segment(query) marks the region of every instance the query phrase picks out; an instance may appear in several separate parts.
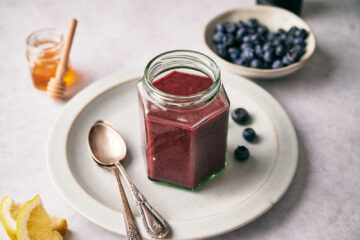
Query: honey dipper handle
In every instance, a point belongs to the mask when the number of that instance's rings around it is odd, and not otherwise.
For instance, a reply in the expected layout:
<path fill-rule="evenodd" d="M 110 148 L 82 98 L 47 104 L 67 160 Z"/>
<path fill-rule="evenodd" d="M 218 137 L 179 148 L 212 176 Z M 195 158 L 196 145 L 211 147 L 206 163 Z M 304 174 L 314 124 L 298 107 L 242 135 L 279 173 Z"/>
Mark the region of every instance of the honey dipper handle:
<path fill-rule="evenodd" d="M 68 59 L 72 43 L 76 27 L 77 23 L 77 20 L 73 18 L 70 23 L 69 27 L 68 32 L 63 50 L 61 54 L 60 62 L 59 63 L 57 67 L 55 78 L 56 81 L 62 81 L 65 74 L 67 70 L 68 63 Z"/>

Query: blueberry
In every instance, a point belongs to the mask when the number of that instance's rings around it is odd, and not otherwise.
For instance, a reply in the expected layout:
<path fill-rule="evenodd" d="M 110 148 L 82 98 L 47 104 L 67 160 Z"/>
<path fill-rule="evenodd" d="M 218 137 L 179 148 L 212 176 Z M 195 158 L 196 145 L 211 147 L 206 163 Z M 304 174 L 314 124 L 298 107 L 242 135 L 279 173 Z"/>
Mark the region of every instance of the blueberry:
<path fill-rule="evenodd" d="M 250 36 L 250 41 L 256 44 L 259 43 L 260 38 L 259 37 L 257 34 L 254 34 Z"/>
<path fill-rule="evenodd" d="M 216 31 L 219 32 L 224 32 L 225 30 L 224 24 L 218 23 L 220 24 L 216 24 L 215 27 Z"/>
<path fill-rule="evenodd" d="M 250 35 L 246 35 L 242 38 L 242 42 L 247 43 L 247 42 L 251 42 L 251 36 Z"/>
<path fill-rule="evenodd" d="M 257 57 L 262 58 L 263 56 L 263 51 L 261 45 L 259 45 L 259 44 L 255 46 L 255 53 Z"/>
<path fill-rule="evenodd" d="M 305 29 L 301 29 L 301 35 L 305 40 L 307 38 L 309 34 Z"/>
<path fill-rule="evenodd" d="M 298 45 L 305 46 L 306 44 L 303 38 L 299 37 L 295 37 L 297 38 L 293 38 L 292 41 L 294 45 Z"/>
<path fill-rule="evenodd" d="M 276 56 L 281 57 L 285 55 L 286 51 L 285 47 L 282 45 L 278 45 L 275 49 L 275 54 Z"/>
<path fill-rule="evenodd" d="M 249 150 L 244 146 L 239 146 L 235 149 L 234 153 L 235 159 L 239 161 L 244 161 L 248 159 L 250 155 Z"/>
<path fill-rule="evenodd" d="M 282 61 L 278 59 L 279 60 L 275 60 L 272 65 L 272 69 L 274 69 L 283 67 L 283 65 Z"/>
<path fill-rule="evenodd" d="M 249 117 L 249 115 L 246 109 L 242 108 L 236 108 L 235 110 L 231 112 L 231 116 L 234 121 L 239 124 L 244 124 L 248 121 Z"/>
<path fill-rule="evenodd" d="M 243 134 L 242 132 L 244 138 L 248 141 L 250 141 L 250 142 L 254 140 L 256 138 L 256 134 L 254 130 L 251 128 L 246 128 L 245 130 L 244 128 Z"/>
<path fill-rule="evenodd" d="M 232 47 L 228 49 L 228 53 L 231 60 L 234 61 L 239 58 L 240 52 L 237 48 Z"/>
<path fill-rule="evenodd" d="M 281 61 L 282 61 L 283 66 L 286 66 L 291 64 L 286 55 L 284 56 L 283 57 Z"/>
<path fill-rule="evenodd" d="M 253 46 L 253 44 L 249 42 L 245 42 L 247 43 L 242 43 L 240 46 L 240 48 L 244 50 L 245 49 L 254 47 Z"/>
<path fill-rule="evenodd" d="M 241 58 L 245 59 L 246 60 L 250 60 L 254 58 L 254 50 L 251 48 L 247 48 L 243 50 L 241 54 Z"/>
<path fill-rule="evenodd" d="M 296 30 L 297 32 L 298 28 L 296 26 L 292 26 L 289 30 L 288 34 L 289 33 L 291 35 L 295 33 Z"/>
<path fill-rule="evenodd" d="M 280 45 L 284 43 L 284 40 L 280 39 L 281 38 L 277 38 L 273 40 L 272 43 L 275 47 L 276 46 Z"/>
<path fill-rule="evenodd" d="M 247 26 L 253 28 L 258 26 L 259 24 L 257 20 L 258 19 L 252 18 L 247 21 Z"/>
<path fill-rule="evenodd" d="M 239 28 L 236 33 L 235 35 L 235 39 L 239 42 L 241 42 L 243 37 L 247 34 L 245 33 L 247 33 L 245 28 Z"/>
<path fill-rule="evenodd" d="M 269 63 L 273 62 L 274 58 L 273 60 L 273 55 L 272 51 L 268 50 L 264 52 L 263 56 L 263 60 L 268 63 Z"/>
<path fill-rule="evenodd" d="M 216 49 L 218 50 L 216 51 L 219 56 L 224 59 L 227 59 L 228 58 L 228 54 L 226 48 L 218 48 L 220 49 Z"/>
<path fill-rule="evenodd" d="M 274 49 L 273 48 L 273 46 L 271 42 L 267 42 L 263 45 L 262 49 L 263 47 L 263 51 L 266 51 Z"/>
<path fill-rule="evenodd" d="M 306 37 L 307 39 L 308 33 L 305 29 L 299 29 L 295 31 L 294 30 L 293 36 L 296 37 L 300 37 L 305 39 Z"/>
<path fill-rule="evenodd" d="M 281 33 L 283 34 L 279 34 L 278 39 L 280 39 L 282 41 L 286 41 L 287 37 L 286 33 Z"/>
<path fill-rule="evenodd" d="M 271 41 L 275 39 L 275 33 L 274 33 L 270 31 L 269 33 L 268 31 L 267 38 L 270 42 Z"/>
<path fill-rule="evenodd" d="M 233 45 L 234 41 L 234 37 L 232 35 L 228 34 L 222 37 L 224 38 L 222 39 L 223 43 L 227 46 L 229 46 Z"/>
<path fill-rule="evenodd" d="M 262 68 L 262 62 L 258 59 L 252 59 L 250 63 L 250 67 L 253 68 L 260 68 L 258 69 Z"/>
<path fill-rule="evenodd" d="M 286 36 L 286 31 L 284 29 L 280 28 L 279 30 L 278 28 L 277 34 L 280 35 L 285 34 Z"/>
<path fill-rule="evenodd" d="M 227 22 L 229 23 L 225 23 L 225 28 L 226 32 L 231 34 L 235 33 L 237 29 L 237 25 L 236 24 L 232 22 Z"/>
<path fill-rule="evenodd" d="M 214 39 L 212 40 L 216 43 L 218 43 L 222 42 L 225 35 L 221 32 L 218 32 L 214 34 L 212 39 Z"/>
<path fill-rule="evenodd" d="M 287 52 L 286 56 L 288 60 L 289 64 L 291 64 L 298 61 L 300 58 L 302 54 L 301 55 L 302 51 L 302 50 L 301 46 L 297 45 L 294 46 L 294 47 Z"/>
<path fill-rule="evenodd" d="M 239 20 L 236 24 L 239 30 L 240 29 L 245 28 L 246 27 L 244 22 L 240 20 L 240 22 Z"/>
<path fill-rule="evenodd" d="M 216 43 L 216 47 L 217 51 L 219 49 L 225 49 L 227 46 L 226 45 L 222 43 L 218 43 L 217 45 Z"/>
<path fill-rule="evenodd" d="M 257 29 L 257 33 L 260 35 L 264 35 L 268 33 L 268 28 L 265 26 L 259 26 Z"/>
<path fill-rule="evenodd" d="M 248 67 L 249 66 L 249 62 L 245 59 L 244 58 L 240 58 L 236 60 L 235 59 L 234 63 L 241 66 Z"/>

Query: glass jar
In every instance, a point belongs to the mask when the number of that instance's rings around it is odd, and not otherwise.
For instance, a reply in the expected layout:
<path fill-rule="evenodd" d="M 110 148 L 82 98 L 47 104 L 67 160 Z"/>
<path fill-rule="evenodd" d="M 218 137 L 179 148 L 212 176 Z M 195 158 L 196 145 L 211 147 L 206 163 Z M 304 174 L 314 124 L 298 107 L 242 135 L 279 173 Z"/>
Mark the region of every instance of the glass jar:
<path fill-rule="evenodd" d="M 211 179 L 224 169 L 226 164 L 226 153 L 229 107 L 230 103 L 222 84 L 220 69 L 214 61 L 205 55 L 198 52 L 187 50 L 176 50 L 161 54 L 150 61 L 146 67 L 143 78 L 138 83 L 138 94 L 140 107 L 143 144 L 148 176 L 150 179 L 190 189 L 194 189 Z"/>
<path fill-rule="evenodd" d="M 61 32 L 55 29 L 43 29 L 34 32 L 28 36 L 26 41 L 27 49 L 26 54 L 32 77 L 33 83 L 35 87 L 41 90 L 46 90 L 50 78 L 55 77 L 57 66 L 60 60 L 61 55 L 64 45 L 64 41 L 63 36 Z M 67 86 L 72 85 L 74 81 L 74 74 L 71 67 L 69 62 L 68 69 L 64 77 L 64 80 Z"/>

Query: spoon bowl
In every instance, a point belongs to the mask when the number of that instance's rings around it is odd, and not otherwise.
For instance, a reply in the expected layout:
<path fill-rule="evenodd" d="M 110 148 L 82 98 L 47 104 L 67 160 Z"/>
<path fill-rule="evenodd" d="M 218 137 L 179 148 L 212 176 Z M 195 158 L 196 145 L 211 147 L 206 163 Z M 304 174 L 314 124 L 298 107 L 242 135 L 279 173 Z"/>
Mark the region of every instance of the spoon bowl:
<path fill-rule="evenodd" d="M 117 163 L 125 158 L 127 150 L 126 145 L 123 139 L 119 133 L 109 124 L 104 121 L 98 120 L 100 121 L 95 122 L 91 128 L 89 132 L 89 145 L 91 154 L 94 161 L 98 164 L 102 166 L 109 167 L 113 167 Z"/>

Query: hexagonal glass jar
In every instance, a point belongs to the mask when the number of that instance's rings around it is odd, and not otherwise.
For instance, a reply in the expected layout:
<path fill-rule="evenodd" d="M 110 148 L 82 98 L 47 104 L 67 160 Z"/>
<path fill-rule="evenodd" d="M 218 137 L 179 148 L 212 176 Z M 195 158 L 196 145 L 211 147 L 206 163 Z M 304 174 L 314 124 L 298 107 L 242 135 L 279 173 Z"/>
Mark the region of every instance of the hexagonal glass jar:
<path fill-rule="evenodd" d="M 187 50 L 177 50 L 161 54 L 150 61 L 146 67 L 143 78 L 138 83 L 138 93 L 140 109 L 144 158 L 146 159 L 147 173 L 149 178 L 167 184 L 184 187 L 193 190 L 214 177 L 226 167 L 226 153 L 229 107 L 230 103 L 222 84 L 220 69 L 214 61 L 205 55 L 198 52 Z"/>

